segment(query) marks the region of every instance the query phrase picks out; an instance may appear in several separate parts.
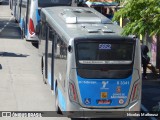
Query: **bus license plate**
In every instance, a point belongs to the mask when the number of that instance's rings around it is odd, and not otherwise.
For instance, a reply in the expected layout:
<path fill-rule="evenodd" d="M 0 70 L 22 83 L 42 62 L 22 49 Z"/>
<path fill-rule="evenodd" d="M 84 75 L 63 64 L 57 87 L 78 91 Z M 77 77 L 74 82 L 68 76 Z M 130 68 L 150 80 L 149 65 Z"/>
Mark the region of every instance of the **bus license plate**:
<path fill-rule="evenodd" d="M 97 104 L 111 104 L 111 100 L 97 100 Z"/>

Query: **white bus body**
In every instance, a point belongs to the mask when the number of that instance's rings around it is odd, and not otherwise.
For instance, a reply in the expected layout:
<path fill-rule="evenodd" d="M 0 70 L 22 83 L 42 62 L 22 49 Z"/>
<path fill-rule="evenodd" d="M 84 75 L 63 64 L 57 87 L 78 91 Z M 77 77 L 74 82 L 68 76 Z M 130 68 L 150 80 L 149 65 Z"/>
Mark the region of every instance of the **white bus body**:
<path fill-rule="evenodd" d="M 50 85 L 55 94 L 55 106 L 58 113 L 62 112 L 64 115 L 66 112 L 68 117 L 80 117 L 84 118 L 97 117 L 126 117 L 127 112 L 136 112 L 140 111 L 141 99 L 141 83 L 142 85 L 140 63 L 141 65 L 140 49 L 139 40 L 128 36 L 121 36 L 122 29 L 118 25 L 114 25 L 110 20 L 92 8 L 76 7 L 52 7 L 48 8 L 43 8 L 41 14 L 41 20 L 39 28 L 36 30 L 40 37 L 39 44 L 39 52 L 42 59 L 41 64 L 42 71 L 44 78 L 44 82 Z"/>
<path fill-rule="evenodd" d="M 65 6 L 63 5 L 67 6 L 71 5 L 71 0 L 19 0 L 21 1 L 20 4 L 21 2 L 20 9 L 21 13 L 19 14 L 21 14 L 19 23 L 20 25 L 20 27 L 22 31 L 22 37 L 24 37 L 27 39 L 25 40 L 34 41 L 38 41 L 38 38 L 35 34 L 35 30 L 37 25 L 40 20 L 40 12 L 41 8 L 45 7 L 54 6 Z"/>

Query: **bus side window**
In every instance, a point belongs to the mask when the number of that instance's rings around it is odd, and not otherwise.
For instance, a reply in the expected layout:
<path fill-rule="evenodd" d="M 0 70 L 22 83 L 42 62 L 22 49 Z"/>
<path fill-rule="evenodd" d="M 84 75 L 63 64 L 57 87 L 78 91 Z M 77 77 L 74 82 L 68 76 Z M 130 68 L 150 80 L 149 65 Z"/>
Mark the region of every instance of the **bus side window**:
<path fill-rule="evenodd" d="M 55 56 L 56 58 L 60 58 L 60 42 L 57 35 L 56 34 L 55 45 L 55 51 L 54 49 L 55 53 Z"/>
<path fill-rule="evenodd" d="M 66 59 L 67 57 L 67 47 L 66 43 L 62 41 L 58 36 L 57 39 L 55 41 L 55 50 L 54 50 L 55 52 L 55 56 L 60 59 Z"/>
<path fill-rule="evenodd" d="M 39 39 L 40 37 L 39 42 L 39 46 L 40 50 L 44 56 L 45 52 L 45 48 L 46 40 L 47 32 L 47 28 L 46 23 L 42 21 L 40 26 L 40 30 Z"/>
<path fill-rule="evenodd" d="M 39 33 L 40 42 L 42 41 L 40 40 L 45 40 L 46 38 L 46 26 L 45 22 L 42 21 L 40 27 L 40 35 Z"/>
<path fill-rule="evenodd" d="M 52 42 L 54 38 L 53 34 L 51 29 L 49 28 L 48 42 L 48 56 L 51 60 L 52 56 L 52 45 L 53 43 Z"/>
<path fill-rule="evenodd" d="M 55 56 L 54 54 L 55 58 L 55 61 L 54 59 L 55 63 L 55 68 L 54 70 L 56 75 L 54 76 L 57 76 L 58 80 L 60 80 L 61 85 L 64 87 L 65 87 L 65 82 L 66 76 L 67 70 L 66 72 L 67 68 L 67 45 L 57 34 L 54 40 L 55 43 L 54 44 L 55 50 L 54 48 Z"/>
<path fill-rule="evenodd" d="M 66 59 L 67 57 L 67 45 L 63 42 L 61 40 L 60 45 L 60 58 L 62 59 Z"/>

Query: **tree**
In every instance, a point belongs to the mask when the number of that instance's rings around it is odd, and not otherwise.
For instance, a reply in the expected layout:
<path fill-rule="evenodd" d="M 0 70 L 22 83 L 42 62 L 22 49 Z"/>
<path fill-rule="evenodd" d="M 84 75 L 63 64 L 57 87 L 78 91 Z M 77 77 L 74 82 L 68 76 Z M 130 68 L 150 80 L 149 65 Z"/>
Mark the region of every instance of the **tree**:
<path fill-rule="evenodd" d="M 122 34 L 127 35 L 131 34 L 140 35 L 140 34 L 145 35 L 145 33 L 148 33 L 149 35 L 160 34 L 160 0 L 127 0 L 127 1 L 126 5 L 114 14 L 113 21 L 119 21 L 120 17 L 124 18 L 122 19 L 127 19 L 130 21 L 124 26 L 124 30 Z"/>
<path fill-rule="evenodd" d="M 126 0 L 116 0 L 114 1 L 120 4 L 120 5 L 124 3 Z"/>

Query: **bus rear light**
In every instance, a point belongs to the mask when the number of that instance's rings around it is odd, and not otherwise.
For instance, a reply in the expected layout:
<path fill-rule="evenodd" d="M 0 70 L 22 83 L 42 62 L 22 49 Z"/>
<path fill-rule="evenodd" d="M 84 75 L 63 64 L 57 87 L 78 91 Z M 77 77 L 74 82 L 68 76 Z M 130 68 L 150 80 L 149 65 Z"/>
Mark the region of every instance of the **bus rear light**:
<path fill-rule="evenodd" d="M 69 95 L 71 99 L 71 100 L 76 102 L 77 100 L 77 95 L 76 91 L 75 86 L 74 84 L 70 82 L 69 85 Z"/>
<path fill-rule="evenodd" d="M 139 82 L 135 84 L 133 88 L 131 101 L 137 100 L 140 95 L 140 83 Z"/>
<path fill-rule="evenodd" d="M 32 19 L 30 19 L 29 22 L 29 32 L 31 35 L 35 34 L 34 24 Z"/>

